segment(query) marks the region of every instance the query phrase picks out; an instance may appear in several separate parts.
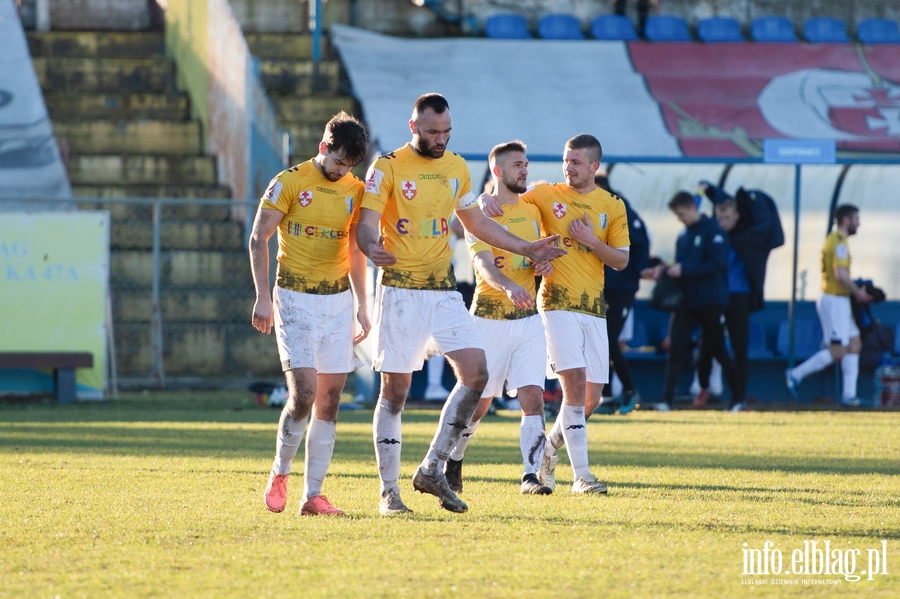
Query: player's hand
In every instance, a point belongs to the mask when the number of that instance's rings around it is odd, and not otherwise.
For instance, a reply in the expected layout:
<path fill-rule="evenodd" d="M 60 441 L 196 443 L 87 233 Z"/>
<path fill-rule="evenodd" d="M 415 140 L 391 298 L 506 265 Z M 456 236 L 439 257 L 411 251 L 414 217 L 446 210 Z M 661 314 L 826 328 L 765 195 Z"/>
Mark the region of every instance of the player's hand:
<path fill-rule="evenodd" d="M 531 309 L 534 305 L 534 301 L 529 292 L 524 288 L 518 285 L 513 284 L 509 288 L 505 289 L 506 294 L 517 308 L 524 310 Z"/>
<path fill-rule="evenodd" d="M 668 267 L 667 271 L 666 271 L 670 278 L 680 278 L 682 274 L 682 268 L 681 264 L 677 262 Z"/>
<path fill-rule="evenodd" d="M 355 335 L 353 340 L 354 346 L 366 339 L 371 329 L 371 325 L 367 310 L 363 305 L 358 308 L 356 319 L 360 326 L 360 332 Z"/>
<path fill-rule="evenodd" d="M 873 297 L 869 295 L 863 287 L 858 287 L 853 293 L 855 299 L 860 303 L 865 304 L 870 303 L 873 299 Z"/>
<path fill-rule="evenodd" d="M 270 297 L 261 297 L 255 302 L 252 315 L 252 325 L 258 330 L 266 334 L 270 333 L 274 325 L 274 315 L 272 301 Z"/>
<path fill-rule="evenodd" d="M 541 262 L 533 264 L 534 270 L 534 275 L 537 276 L 544 277 L 548 276 L 553 273 L 553 268 L 551 262 Z"/>
<path fill-rule="evenodd" d="M 478 198 L 478 202 L 484 214 L 490 217 L 498 217 L 503 215 L 502 207 L 496 197 L 486 193 L 482 193 Z"/>
<path fill-rule="evenodd" d="M 530 244 L 529 249 L 526 255 L 533 263 L 548 262 L 564 255 L 568 252 L 567 251 L 554 245 L 559 239 L 559 235 L 552 236 L 536 240 Z"/>
<path fill-rule="evenodd" d="M 384 247 L 384 236 L 380 236 L 377 243 L 370 246 L 368 254 L 369 259 L 378 267 L 391 266 L 397 262 L 396 257 L 392 254 L 386 251 Z"/>
<path fill-rule="evenodd" d="M 641 271 L 640 277 L 644 279 L 659 280 L 665 270 L 665 265 L 661 264 L 655 265 L 657 266 L 647 268 Z"/>
<path fill-rule="evenodd" d="M 576 240 L 586 246 L 591 247 L 599 240 L 593 230 L 593 226 L 587 213 L 584 213 L 581 218 L 573 220 L 568 229 L 570 235 Z"/>

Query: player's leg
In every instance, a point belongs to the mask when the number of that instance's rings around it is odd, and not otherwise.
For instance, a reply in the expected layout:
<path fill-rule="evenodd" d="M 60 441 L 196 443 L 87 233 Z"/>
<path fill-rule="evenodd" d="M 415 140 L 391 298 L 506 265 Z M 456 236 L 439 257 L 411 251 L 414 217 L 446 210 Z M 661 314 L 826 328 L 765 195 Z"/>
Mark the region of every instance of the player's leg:
<path fill-rule="evenodd" d="M 675 312 L 672 320 L 671 327 L 670 345 L 666 361 L 665 371 L 663 401 L 656 405 L 656 409 L 666 411 L 672 409 L 676 387 L 680 378 L 690 340 L 691 334 L 697 323 L 690 312 L 682 309 Z"/>
<path fill-rule="evenodd" d="M 846 352 L 840 357 L 841 365 L 843 386 L 841 403 L 848 406 L 858 406 L 862 402 L 856 395 L 859 364 L 859 356 L 861 349 L 860 333 L 853 317 L 851 304 L 849 298 L 841 298 L 838 309 L 843 326 L 839 332 L 843 347 L 846 347 Z"/>
<path fill-rule="evenodd" d="M 791 394 L 797 397 L 797 388 L 804 378 L 822 370 L 843 357 L 845 350 L 844 344 L 841 340 L 839 316 L 835 300 L 840 298 L 823 293 L 817 300 L 816 307 L 822 330 L 824 348 L 797 366 L 786 371 L 786 384 Z"/>
<path fill-rule="evenodd" d="M 283 512 L 286 503 L 287 483 L 292 467 L 292 462 L 298 451 L 306 429 L 309 415 L 316 395 L 317 377 L 316 369 L 310 368 L 297 368 L 284 372 L 288 391 L 288 397 L 280 416 L 276 438 L 276 452 L 264 497 L 266 506 L 271 512 Z"/>
<path fill-rule="evenodd" d="M 721 364 L 723 374 L 727 381 L 731 392 L 731 407 L 743 405 L 744 399 L 734 363 L 726 348 L 723 322 L 722 324 L 723 307 L 715 306 L 707 306 L 695 311 L 695 317 L 700 324 L 703 343 L 708 346 L 709 353 Z"/>
<path fill-rule="evenodd" d="M 341 394 L 347 378 L 347 374 L 319 374 L 317 378 L 317 390 L 310 422 L 306 438 L 304 486 L 301 515 L 344 515 L 342 511 L 335 508 L 321 492 L 332 458 L 335 442 L 336 426 Z"/>
<path fill-rule="evenodd" d="M 733 358 L 741 397 L 746 401 L 749 376 L 749 359 L 748 355 L 749 347 L 750 314 L 749 303 L 749 294 L 745 293 L 731 295 L 728 307 L 726 309 L 725 318 L 734 358 Z"/>
<path fill-rule="evenodd" d="M 401 513 L 409 511 L 400 499 L 399 479 L 401 464 L 402 432 L 402 420 L 401 416 L 412 377 L 411 373 L 400 373 L 382 372 L 380 394 L 375 409 L 373 421 L 373 438 L 380 481 L 381 511 L 386 514 Z"/>
<path fill-rule="evenodd" d="M 520 449 L 523 461 L 524 467 L 520 492 L 524 494 L 531 494 L 546 495 L 552 493 L 552 489 L 542 484 L 537 478 L 537 472 L 542 462 L 544 449 L 546 443 L 544 414 L 543 387 L 534 385 L 527 385 L 517 389 L 517 394 L 523 414 L 520 425 Z"/>
<path fill-rule="evenodd" d="M 457 493 L 461 493 L 463 489 L 462 466 L 466 449 L 473 438 L 482 418 L 487 414 L 494 398 L 494 394 L 488 394 L 481 398 L 469 424 L 461 435 L 459 440 L 451 452 L 446 462 L 444 473 L 450 488 Z"/>

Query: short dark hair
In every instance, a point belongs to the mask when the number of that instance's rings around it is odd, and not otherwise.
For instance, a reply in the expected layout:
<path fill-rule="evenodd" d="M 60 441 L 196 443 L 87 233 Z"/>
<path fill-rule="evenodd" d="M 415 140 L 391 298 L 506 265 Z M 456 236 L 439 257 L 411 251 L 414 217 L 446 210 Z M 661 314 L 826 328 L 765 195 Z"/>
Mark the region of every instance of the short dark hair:
<path fill-rule="evenodd" d="M 668 203 L 668 208 L 673 211 L 677 208 L 686 207 L 688 206 L 696 208 L 695 200 L 693 195 L 686 191 L 679 191 L 672 197 Z"/>
<path fill-rule="evenodd" d="M 446 99 L 440 93 L 427 93 L 418 97 L 414 105 L 412 117 L 414 120 L 426 110 L 430 108 L 437 114 L 442 114 L 449 109 L 449 105 Z"/>
<path fill-rule="evenodd" d="M 602 155 L 602 148 L 598 139 L 592 135 L 583 133 L 575 136 L 567 141 L 565 147 L 572 150 L 586 149 L 595 153 L 592 157 L 592 162 L 600 162 Z"/>
<path fill-rule="evenodd" d="M 499 144 L 493 147 L 490 152 L 488 157 L 490 163 L 494 163 L 499 156 L 514 152 L 519 152 L 526 153 L 526 144 L 520 140 L 511 141 Z"/>
<path fill-rule="evenodd" d="M 715 204 L 715 210 L 717 211 L 727 209 L 733 209 L 739 212 L 738 202 L 733 197 L 726 197 Z"/>
<path fill-rule="evenodd" d="M 859 208 L 852 204 L 841 204 L 836 207 L 834 214 L 834 220 L 839 225 L 846 218 L 852 218 L 855 214 L 859 212 Z"/>
<path fill-rule="evenodd" d="M 340 111 L 327 122 L 322 140 L 330 152 L 342 153 L 345 160 L 355 165 L 365 160 L 368 148 L 368 140 L 366 130 L 358 120 L 344 111 Z"/>

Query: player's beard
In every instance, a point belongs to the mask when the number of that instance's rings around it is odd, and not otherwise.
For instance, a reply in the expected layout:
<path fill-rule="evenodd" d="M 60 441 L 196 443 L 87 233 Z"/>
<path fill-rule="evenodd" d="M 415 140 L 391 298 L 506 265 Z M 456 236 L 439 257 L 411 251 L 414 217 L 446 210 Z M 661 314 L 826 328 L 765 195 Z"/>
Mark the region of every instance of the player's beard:
<path fill-rule="evenodd" d="M 502 183 L 506 188 L 512 192 L 519 194 L 525 193 L 527 190 L 526 186 L 519 183 L 517 179 L 508 178 L 504 176 L 501 180 Z"/>
<path fill-rule="evenodd" d="M 336 173 L 328 171 L 323 171 L 324 176 L 331 182 L 335 182 L 339 181 L 342 177 L 341 173 Z"/>
<path fill-rule="evenodd" d="M 445 151 L 446 146 L 441 147 L 440 149 L 436 149 L 433 145 L 428 144 L 423 138 L 419 137 L 415 142 L 413 146 L 416 151 L 421 155 L 432 158 L 441 158 Z"/>
<path fill-rule="evenodd" d="M 857 233 L 858 227 L 856 226 L 857 225 L 849 224 L 847 228 L 847 235 L 850 236 L 854 235 Z"/>

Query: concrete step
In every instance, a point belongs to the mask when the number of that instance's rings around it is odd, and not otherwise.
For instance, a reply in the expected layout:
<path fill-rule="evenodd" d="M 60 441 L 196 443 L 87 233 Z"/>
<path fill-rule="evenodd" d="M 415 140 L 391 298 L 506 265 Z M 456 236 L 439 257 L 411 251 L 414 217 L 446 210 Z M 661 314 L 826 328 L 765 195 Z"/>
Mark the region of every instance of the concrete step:
<path fill-rule="evenodd" d="M 225 373 L 240 375 L 250 373 L 254 376 L 279 376 L 281 371 L 276 344 L 271 335 L 265 335 L 255 330 L 250 324 L 248 315 L 246 324 L 194 323 L 174 323 L 163 328 L 164 364 L 166 374 L 170 376 L 185 375 L 221 375 Z M 150 372 L 152 363 L 151 329 L 148 323 L 116 323 L 114 330 L 116 347 L 117 367 L 120 377 Z"/>
<path fill-rule="evenodd" d="M 360 112 L 355 98 L 348 96 L 324 94 L 303 97 L 289 96 L 277 96 L 272 99 L 280 121 L 285 122 L 299 122 L 315 124 L 318 128 L 320 137 L 325 123 L 341 110 L 356 115 Z"/>
<path fill-rule="evenodd" d="M 215 157 L 203 156 L 106 155 L 69 155 L 68 170 L 71 183 L 77 185 L 110 185 L 195 186 L 215 186 L 217 182 Z"/>
<path fill-rule="evenodd" d="M 93 198 L 166 198 L 203 199 L 229 199 L 231 195 L 230 188 L 219 186 L 171 185 L 72 185 L 73 195 L 77 197 Z"/>
<path fill-rule="evenodd" d="M 165 45 L 164 34 L 160 32 L 129 32 L 95 31 L 78 32 L 74 31 L 53 31 L 45 33 L 30 32 L 26 35 L 32 57 L 81 58 L 145 58 L 165 55 Z"/>
<path fill-rule="evenodd" d="M 261 80 L 270 95 L 289 95 L 293 94 L 308 95 L 317 92 L 333 94 L 339 92 L 339 83 L 340 65 L 338 61 L 322 61 L 317 66 L 310 62 L 299 62 L 291 60 L 260 60 L 260 66 Z"/>
<path fill-rule="evenodd" d="M 211 222 L 222 221 L 227 221 L 231 219 L 232 208 L 228 205 L 211 205 L 195 203 L 188 200 L 183 203 L 175 204 L 162 204 L 161 217 L 164 221 L 179 220 L 203 220 Z M 153 206 L 152 202 L 118 201 L 78 201 L 77 205 L 79 210 L 108 210 L 113 221 L 138 221 L 151 222 L 153 217 Z M 117 198 L 123 198 L 120 194 Z"/>
<path fill-rule="evenodd" d="M 239 250 L 245 247 L 243 226 L 233 222 L 209 222 L 197 220 L 198 221 L 163 221 L 160 233 L 162 246 L 168 250 Z M 114 221 L 111 227 L 111 249 L 118 250 L 142 249 L 147 250 L 152 249 L 152 223 L 135 221 Z"/>
<path fill-rule="evenodd" d="M 327 121 L 322 121 L 318 123 L 309 123 L 287 122 L 281 121 L 282 128 L 290 133 L 292 146 L 292 155 L 299 160 L 304 160 L 317 154 L 318 150 L 318 145 L 321 140 L 324 126 Z"/>
<path fill-rule="evenodd" d="M 57 122 L 90 119 L 125 120 L 160 120 L 183 121 L 190 119 L 190 106 L 187 94 L 121 93 L 90 93 L 80 94 L 47 92 L 44 96 L 52 122 Z"/>
<path fill-rule="evenodd" d="M 42 89 L 49 92 L 78 93 L 117 92 L 176 93 L 174 64 L 163 58 L 135 59 L 51 58 L 38 57 L 32 60 Z"/>
<path fill-rule="evenodd" d="M 241 324 L 249 324 L 253 306 L 255 301 L 255 293 L 252 286 L 248 288 L 236 289 L 232 288 L 218 289 L 160 289 L 160 306 L 164 323 L 211 322 Z M 116 289 L 113 295 L 113 317 L 115 322 L 144 322 L 148 323 L 152 321 L 152 298 L 150 289 L 131 289 Z"/>
<path fill-rule="evenodd" d="M 59 140 L 65 140 L 70 154 L 101 154 L 118 153 L 129 154 L 196 155 L 201 154 L 203 148 L 200 123 L 196 122 L 177 122 L 153 120 L 126 122 L 95 121 L 86 121 L 54 123 L 54 133 Z"/>
<path fill-rule="evenodd" d="M 265 60 L 279 59 L 284 60 L 312 60 L 312 39 L 311 35 L 293 34 L 263 33 L 245 33 L 245 37 L 252 55 Z M 321 47 L 323 57 L 327 48 L 327 37 L 323 36 Z"/>
<path fill-rule="evenodd" d="M 164 251 L 161 256 L 161 285 L 172 287 L 223 287 L 236 288 L 253 286 L 248 252 L 241 242 L 241 248 L 228 250 L 176 251 Z M 115 287 L 142 286 L 149 288 L 152 283 L 153 258 L 151 252 L 134 250 L 117 250 L 111 252 L 111 282 Z"/>

